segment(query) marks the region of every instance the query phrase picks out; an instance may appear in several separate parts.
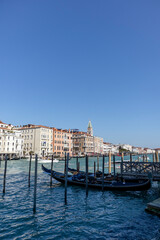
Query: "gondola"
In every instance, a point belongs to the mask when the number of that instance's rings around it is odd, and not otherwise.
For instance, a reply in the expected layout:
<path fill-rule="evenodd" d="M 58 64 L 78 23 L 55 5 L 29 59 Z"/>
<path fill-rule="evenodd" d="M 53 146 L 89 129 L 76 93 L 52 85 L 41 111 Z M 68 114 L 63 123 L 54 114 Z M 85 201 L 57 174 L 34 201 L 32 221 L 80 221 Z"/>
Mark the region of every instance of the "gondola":
<path fill-rule="evenodd" d="M 115 180 L 109 181 L 105 179 L 104 182 L 104 190 L 119 191 L 139 191 L 148 190 L 151 186 L 151 182 L 149 179 L 145 180 L 139 180 L 138 182 L 130 181 L 117 181 Z M 68 174 L 67 182 L 68 184 L 69 185 L 86 186 L 85 178 L 85 174 L 82 174 L 80 173 L 76 175 L 72 175 Z M 88 176 L 88 187 L 91 188 L 98 189 L 102 189 L 102 178 L 96 178 L 93 176 Z M 65 175 L 62 173 L 54 171 L 52 171 L 52 177 L 58 181 L 62 183 L 65 183 Z M 50 170 L 46 168 L 42 165 L 42 170 L 46 173 L 51 174 L 51 170 Z"/>

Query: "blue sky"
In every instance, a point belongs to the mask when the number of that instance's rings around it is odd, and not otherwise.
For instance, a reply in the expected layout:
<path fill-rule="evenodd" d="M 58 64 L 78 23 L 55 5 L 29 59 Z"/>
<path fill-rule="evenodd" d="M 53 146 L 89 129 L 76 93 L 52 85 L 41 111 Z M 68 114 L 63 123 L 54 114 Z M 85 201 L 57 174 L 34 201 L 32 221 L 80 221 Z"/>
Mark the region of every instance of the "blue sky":
<path fill-rule="evenodd" d="M 39 124 L 61 128 L 78 128 L 86 131 L 88 120 L 92 121 L 95 135 L 103 137 L 105 141 L 116 143 L 128 143 L 136 146 L 151 147 L 160 147 L 160 26 L 160 1 L 137 0 L 133 1 L 105 0 L 85 0 L 78 1 L 72 0 L 33 0 L 13 0 L 0 0 L 0 7 L 0 120 L 17 125 L 30 123 Z"/>

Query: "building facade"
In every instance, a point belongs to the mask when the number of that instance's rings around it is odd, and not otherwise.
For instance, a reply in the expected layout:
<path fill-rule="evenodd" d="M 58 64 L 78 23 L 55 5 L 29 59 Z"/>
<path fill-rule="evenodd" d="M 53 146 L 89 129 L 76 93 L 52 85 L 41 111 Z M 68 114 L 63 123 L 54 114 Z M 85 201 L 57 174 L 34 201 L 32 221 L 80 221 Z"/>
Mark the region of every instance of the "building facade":
<path fill-rule="evenodd" d="M 53 151 L 55 156 L 65 157 L 65 153 L 69 153 L 70 157 L 72 154 L 72 132 L 71 134 L 70 130 L 63 130 L 61 129 L 53 128 L 53 143 L 52 141 L 53 147 Z"/>
<path fill-rule="evenodd" d="M 93 130 L 92 125 L 90 120 L 88 124 L 87 132 L 83 132 L 75 131 L 72 136 L 73 144 L 73 155 L 88 155 L 103 154 L 103 138 L 98 137 L 94 136 L 93 135 Z"/>
<path fill-rule="evenodd" d="M 27 156 L 30 154 L 38 154 L 38 156 L 43 157 L 48 156 L 51 154 L 53 154 L 53 143 L 52 145 L 53 139 L 53 130 L 52 128 L 40 125 L 35 125 L 29 124 L 22 127 L 23 128 L 18 128 L 22 135 L 24 142 L 24 150 L 23 154 Z"/>
<path fill-rule="evenodd" d="M 20 131 L 16 130 L 14 130 L 12 125 L 8 124 L 6 124 L 0 121 L 0 157 L 3 161 L 5 155 L 7 154 L 8 158 L 12 159 L 13 158 L 21 158 L 23 155 L 23 139 Z"/>

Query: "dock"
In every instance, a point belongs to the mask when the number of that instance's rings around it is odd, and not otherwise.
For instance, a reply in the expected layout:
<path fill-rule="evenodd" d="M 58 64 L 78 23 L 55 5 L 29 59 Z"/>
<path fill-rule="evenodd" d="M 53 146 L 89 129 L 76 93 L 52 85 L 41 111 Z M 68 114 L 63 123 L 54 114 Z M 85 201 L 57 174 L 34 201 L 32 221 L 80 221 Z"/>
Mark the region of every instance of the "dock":
<path fill-rule="evenodd" d="M 157 199 L 147 204 L 147 206 L 145 210 L 146 212 L 151 213 L 160 217 L 160 198 Z"/>

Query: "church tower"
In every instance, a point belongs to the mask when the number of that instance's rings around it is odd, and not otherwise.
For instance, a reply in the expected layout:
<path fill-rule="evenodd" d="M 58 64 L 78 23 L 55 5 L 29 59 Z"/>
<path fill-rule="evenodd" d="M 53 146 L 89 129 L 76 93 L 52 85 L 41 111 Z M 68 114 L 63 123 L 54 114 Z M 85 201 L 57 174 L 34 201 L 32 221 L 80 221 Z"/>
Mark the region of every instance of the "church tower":
<path fill-rule="evenodd" d="M 91 121 L 89 121 L 88 126 L 87 133 L 92 136 L 93 136 L 93 130 L 92 126 Z"/>

